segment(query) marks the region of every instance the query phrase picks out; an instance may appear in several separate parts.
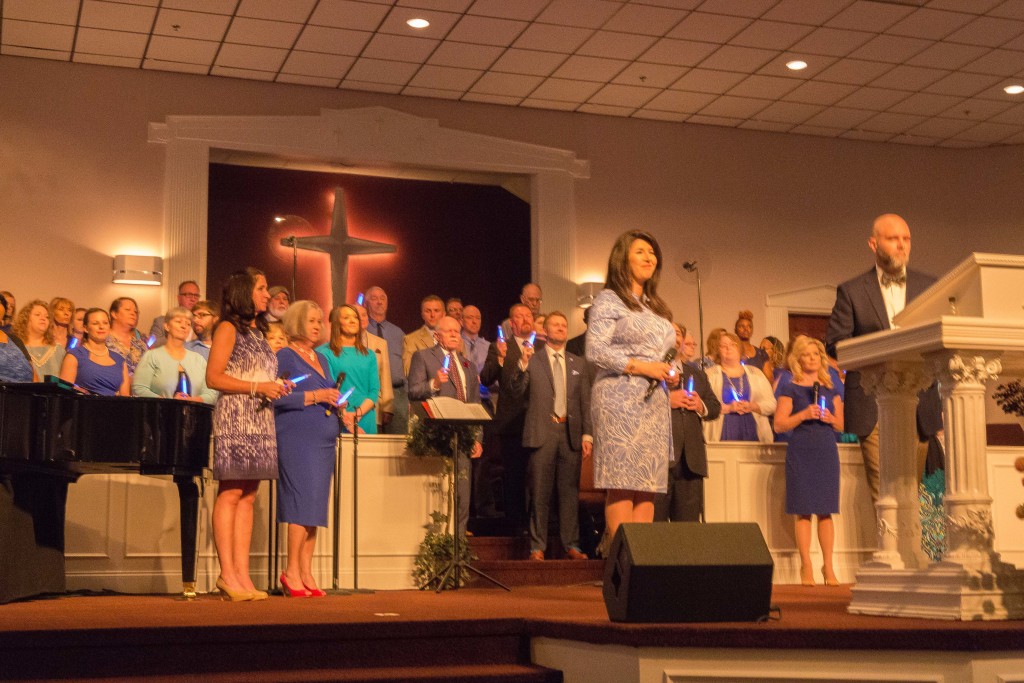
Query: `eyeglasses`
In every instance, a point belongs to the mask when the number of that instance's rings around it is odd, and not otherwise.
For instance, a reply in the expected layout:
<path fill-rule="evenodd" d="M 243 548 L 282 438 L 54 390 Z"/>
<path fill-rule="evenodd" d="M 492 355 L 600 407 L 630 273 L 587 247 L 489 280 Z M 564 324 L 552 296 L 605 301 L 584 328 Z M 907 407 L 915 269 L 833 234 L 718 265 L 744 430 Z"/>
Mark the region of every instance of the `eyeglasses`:
<path fill-rule="evenodd" d="M 525 297 L 525 300 L 530 302 L 537 303 L 542 303 L 543 299 L 539 297 Z"/>
<path fill-rule="evenodd" d="M 196 292 L 197 293 L 187 292 L 179 292 L 179 296 L 189 298 L 200 299 L 200 293 Z"/>
<path fill-rule="evenodd" d="M 207 312 L 193 312 L 193 318 L 212 318 L 214 314 Z"/>

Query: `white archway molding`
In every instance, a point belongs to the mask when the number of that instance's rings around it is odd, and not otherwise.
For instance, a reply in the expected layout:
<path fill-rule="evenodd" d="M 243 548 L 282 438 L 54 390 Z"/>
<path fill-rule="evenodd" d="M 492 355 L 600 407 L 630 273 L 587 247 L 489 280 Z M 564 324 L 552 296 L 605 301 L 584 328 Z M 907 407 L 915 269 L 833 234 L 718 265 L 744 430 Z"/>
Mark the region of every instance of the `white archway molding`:
<path fill-rule="evenodd" d="M 773 336 L 783 340 L 789 339 L 789 314 L 800 314 L 829 315 L 835 302 L 836 294 L 836 287 L 831 285 L 822 285 L 814 287 L 766 295 L 766 313 L 765 334 Z"/>
<path fill-rule="evenodd" d="M 531 274 L 544 290 L 547 307 L 571 311 L 575 303 L 575 225 L 574 180 L 589 178 L 589 162 L 577 159 L 574 152 L 441 127 L 437 120 L 418 117 L 387 108 L 373 107 L 343 110 L 322 109 L 318 116 L 169 116 L 162 122 L 150 122 L 148 142 L 166 145 L 164 216 L 164 281 L 169 293 L 181 280 L 194 279 L 207 291 L 205 280 L 207 265 L 208 171 L 212 150 L 261 154 L 280 160 L 282 167 L 295 160 L 380 169 L 411 168 L 457 173 L 463 171 L 529 178 L 531 213 Z M 524 283 L 506 283 L 512 289 Z"/>

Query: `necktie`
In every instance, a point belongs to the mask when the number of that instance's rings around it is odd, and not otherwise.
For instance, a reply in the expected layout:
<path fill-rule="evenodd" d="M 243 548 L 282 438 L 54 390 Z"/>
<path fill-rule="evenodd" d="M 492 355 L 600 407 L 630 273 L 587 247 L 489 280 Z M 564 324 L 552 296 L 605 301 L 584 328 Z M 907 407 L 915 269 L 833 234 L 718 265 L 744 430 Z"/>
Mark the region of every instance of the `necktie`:
<path fill-rule="evenodd" d="M 384 338 L 384 334 L 382 325 L 383 324 L 379 321 L 376 322 L 377 330 L 377 336 Z"/>
<path fill-rule="evenodd" d="M 906 274 L 904 273 L 893 275 L 882 272 L 881 281 L 882 286 L 886 286 L 893 284 L 903 285 L 906 281 Z"/>
<path fill-rule="evenodd" d="M 553 369 L 554 381 L 554 411 L 556 416 L 560 418 L 565 416 L 566 410 L 565 376 L 561 359 L 561 353 L 554 353 Z"/>
<path fill-rule="evenodd" d="M 461 401 L 466 401 L 466 395 L 462 380 L 458 368 L 458 360 L 455 353 L 450 353 L 449 356 L 450 360 L 449 365 L 449 377 L 454 386 L 456 394 L 456 398 Z"/>

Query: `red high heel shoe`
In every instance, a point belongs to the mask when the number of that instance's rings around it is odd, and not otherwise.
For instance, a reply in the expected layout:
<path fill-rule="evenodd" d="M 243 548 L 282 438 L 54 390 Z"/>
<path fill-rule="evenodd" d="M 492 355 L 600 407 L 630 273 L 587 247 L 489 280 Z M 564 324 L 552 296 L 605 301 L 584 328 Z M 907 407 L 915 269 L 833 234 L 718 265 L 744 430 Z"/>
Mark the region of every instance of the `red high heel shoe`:
<path fill-rule="evenodd" d="M 285 597 L 300 598 L 306 598 L 311 597 L 312 593 L 304 587 L 300 590 L 292 589 L 288 583 L 286 574 L 282 573 L 280 577 L 280 582 L 283 588 L 283 593 Z"/>
<path fill-rule="evenodd" d="M 323 590 L 319 588 L 311 588 L 303 584 L 305 589 L 310 595 L 310 597 L 318 598 L 321 597 L 326 597 L 327 593 Z"/>

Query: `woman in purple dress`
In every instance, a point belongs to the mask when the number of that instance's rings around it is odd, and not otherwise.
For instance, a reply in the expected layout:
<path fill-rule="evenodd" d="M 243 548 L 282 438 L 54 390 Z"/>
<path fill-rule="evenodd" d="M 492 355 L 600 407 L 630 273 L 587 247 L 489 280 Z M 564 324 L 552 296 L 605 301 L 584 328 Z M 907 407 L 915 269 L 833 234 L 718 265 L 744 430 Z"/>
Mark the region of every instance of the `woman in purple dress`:
<path fill-rule="evenodd" d="M 262 315 L 270 298 L 265 277 L 259 270 L 250 268 L 231 274 L 224 287 L 222 297 L 222 319 L 215 328 L 206 375 L 207 386 L 222 393 L 214 409 L 214 477 L 219 483 L 213 514 L 214 538 L 221 570 L 216 584 L 225 600 L 238 601 L 267 599 L 268 593 L 255 588 L 249 574 L 249 565 L 254 503 L 260 480 L 277 478 L 278 468 L 274 419 L 271 402 L 289 393 L 289 384 L 277 381 L 277 360 L 264 338 L 267 323 Z"/>
<path fill-rule="evenodd" d="M 293 303 L 287 310 L 282 321 L 289 339 L 288 346 L 277 352 L 279 375 L 294 381 L 296 390 L 274 403 L 280 477 L 277 521 L 288 525 L 288 565 L 280 577 L 284 595 L 290 597 L 322 597 L 327 594 L 318 588 L 312 572 L 312 563 L 318 528 L 327 526 L 330 484 L 335 465 L 336 442 L 340 432 L 340 419 L 337 413 L 339 393 L 331 379 L 328 359 L 314 349 L 323 328 L 323 311 L 313 301 L 301 300 Z"/>
<path fill-rule="evenodd" d="M 119 355 L 110 351 L 107 342 L 110 331 L 109 314 L 102 308 L 90 308 L 85 315 L 85 330 L 82 343 L 67 352 L 61 366 L 60 379 L 77 385 L 95 394 L 106 396 L 131 396 L 130 379 L 124 359 Z"/>
<path fill-rule="evenodd" d="M 786 456 L 786 513 L 795 515 L 795 533 L 801 561 L 801 584 L 809 586 L 815 585 L 810 557 L 811 517 L 818 516 L 818 537 L 823 559 L 822 573 L 826 585 L 839 585 L 833 567 L 834 526 L 832 516 L 839 511 L 839 483 L 840 477 L 836 433 L 843 430 L 843 401 L 829 373 L 823 343 L 809 337 L 800 337 L 795 342 L 787 361 L 793 374 L 792 381 L 781 388 L 775 422 L 776 432 L 792 431 L 788 440 Z"/>
<path fill-rule="evenodd" d="M 719 336 L 718 349 L 718 363 L 706 371 L 711 388 L 721 400 L 722 414 L 718 419 L 704 422 L 705 437 L 708 442 L 727 441 L 747 441 L 771 443 L 774 437 L 768 417 L 775 411 L 776 401 L 770 385 L 761 370 L 741 363 L 740 356 L 741 341 L 735 334 L 724 332 Z"/>

